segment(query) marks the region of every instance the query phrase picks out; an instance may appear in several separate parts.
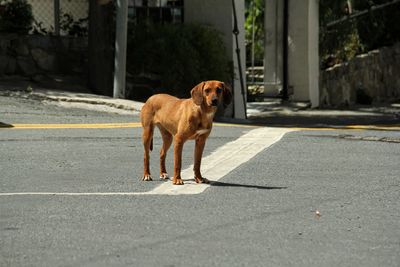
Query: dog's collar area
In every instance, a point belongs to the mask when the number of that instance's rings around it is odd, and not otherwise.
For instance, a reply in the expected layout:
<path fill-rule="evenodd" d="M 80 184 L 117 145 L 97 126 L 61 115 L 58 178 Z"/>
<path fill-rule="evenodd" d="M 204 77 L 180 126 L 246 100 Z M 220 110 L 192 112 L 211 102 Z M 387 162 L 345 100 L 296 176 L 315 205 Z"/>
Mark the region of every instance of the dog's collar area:
<path fill-rule="evenodd" d="M 211 131 L 211 129 L 201 129 L 196 131 L 196 135 L 200 136 L 201 135 L 205 134 Z"/>
<path fill-rule="evenodd" d="M 209 119 L 213 119 L 213 118 L 215 114 L 214 110 L 213 112 L 211 112 L 207 113 L 207 118 Z"/>

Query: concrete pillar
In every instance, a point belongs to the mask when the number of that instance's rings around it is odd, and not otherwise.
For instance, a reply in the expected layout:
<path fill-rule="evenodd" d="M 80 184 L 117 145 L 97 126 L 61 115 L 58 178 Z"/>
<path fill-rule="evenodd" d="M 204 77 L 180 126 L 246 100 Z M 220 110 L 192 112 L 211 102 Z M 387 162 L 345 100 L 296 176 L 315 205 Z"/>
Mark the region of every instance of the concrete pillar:
<path fill-rule="evenodd" d="M 223 37 L 223 40 L 227 50 L 229 59 L 233 61 L 234 67 L 234 79 L 232 87 L 234 96 L 233 102 L 234 108 L 234 112 L 233 117 L 238 118 L 245 118 L 245 113 L 239 78 L 239 68 L 236 53 L 235 38 L 232 33 L 233 29 L 233 17 L 232 0 L 209 0 L 205 1 L 201 0 L 191 0 L 184 3 L 184 17 L 185 23 L 197 23 L 210 25 L 222 33 Z M 245 76 L 245 44 L 244 15 L 244 0 L 235 0 L 236 10 L 237 11 L 239 34 L 239 45 L 241 53 L 242 72 Z M 244 86 L 246 91 L 247 86 L 245 82 Z"/>
<path fill-rule="evenodd" d="M 264 95 L 269 96 L 277 96 L 282 88 L 283 72 L 283 45 L 282 47 L 283 39 L 283 7 L 284 1 L 280 0 L 265 0 L 265 17 L 264 26 L 265 31 L 264 58 Z"/>
<path fill-rule="evenodd" d="M 319 89 L 318 85 L 319 73 L 318 32 L 319 27 L 318 22 L 318 0 L 307 0 L 303 1 L 289 0 L 288 31 L 288 91 L 293 93 L 291 99 L 294 101 L 309 101 L 313 107 L 319 106 Z M 265 48 L 264 77 L 265 89 L 264 94 L 268 96 L 276 96 L 282 87 L 283 77 L 283 9 L 283 0 L 265 0 Z"/>
<path fill-rule="evenodd" d="M 319 63 L 318 40 L 319 24 L 318 15 L 318 0 L 296 1 L 289 1 L 289 38 L 288 61 L 288 67 L 289 87 L 293 87 L 293 101 L 310 101 L 313 108 L 319 106 L 319 88 L 318 84 L 319 78 Z"/>

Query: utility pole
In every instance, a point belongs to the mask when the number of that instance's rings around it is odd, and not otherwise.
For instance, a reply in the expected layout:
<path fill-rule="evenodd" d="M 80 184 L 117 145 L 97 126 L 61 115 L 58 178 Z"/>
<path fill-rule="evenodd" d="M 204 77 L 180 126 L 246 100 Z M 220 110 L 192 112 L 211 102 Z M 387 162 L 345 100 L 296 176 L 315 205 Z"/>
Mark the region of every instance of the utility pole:
<path fill-rule="evenodd" d="M 114 74 L 113 97 L 116 98 L 124 98 L 125 96 L 126 65 L 126 56 L 127 34 L 128 8 L 128 1 L 124 0 L 116 0 L 116 36 L 115 47 Z"/>

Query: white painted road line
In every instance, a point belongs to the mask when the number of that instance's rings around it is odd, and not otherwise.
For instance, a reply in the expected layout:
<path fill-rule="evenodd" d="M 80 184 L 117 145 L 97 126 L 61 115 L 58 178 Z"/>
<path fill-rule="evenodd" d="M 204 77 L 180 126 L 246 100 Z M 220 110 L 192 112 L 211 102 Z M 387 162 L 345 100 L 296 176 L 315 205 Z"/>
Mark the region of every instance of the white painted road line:
<path fill-rule="evenodd" d="M 208 156 L 202 159 L 201 170 L 203 176 L 212 181 L 217 181 L 242 164 L 246 162 L 255 156 L 260 152 L 269 147 L 281 139 L 283 135 L 293 130 L 282 128 L 268 128 L 264 127 L 252 130 L 237 139 L 222 146 Z M 181 171 L 181 177 L 185 180 L 185 184 L 180 186 L 172 185 L 172 183 L 165 183 L 146 193 L 146 194 L 169 195 L 192 194 L 198 194 L 210 187 L 210 184 L 197 184 L 194 182 L 193 171 L 193 166 Z M 193 178 L 189 181 L 187 177 Z"/>
<path fill-rule="evenodd" d="M 277 142 L 287 133 L 294 130 L 283 128 L 270 128 L 264 127 L 252 130 L 233 141 L 226 144 L 202 159 L 202 163 L 201 168 L 203 176 L 212 181 L 217 181 L 239 166 L 252 158 L 265 149 Z M 55 192 L 28 192 L 0 193 L 0 196 L 47 195 L 58 196 L 122 196 L 145 195 L 170 195 L 193 194 L 199 194 L 211 186 L 210 184 L 196 184 L 193 175 L 193 165 L 180 173 L 185 182 L 185 185 L 174 185 L 170 182 L 166 182 L 150 191 L 146 192 L 85 192 L 81 193 Z"/>
<path fill-rule="evenodd" d="M 0 196 L 126 196 L 141 195 L 145 195 L 149 192 L 13 192 L 15 193 L 12 192 L 8 193 L 0 193 Z"/>

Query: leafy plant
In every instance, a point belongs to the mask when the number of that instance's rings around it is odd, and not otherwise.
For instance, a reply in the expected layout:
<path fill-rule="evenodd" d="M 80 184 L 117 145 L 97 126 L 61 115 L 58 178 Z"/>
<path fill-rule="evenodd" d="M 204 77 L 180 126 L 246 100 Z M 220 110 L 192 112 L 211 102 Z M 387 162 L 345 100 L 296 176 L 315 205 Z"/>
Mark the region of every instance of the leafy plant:
<path fill-rule="evenodd" d="M 83 18 L 76 20 L 74 18 L 72 14 L 68 13 L 62 13 L 60 20 L 60 29 L 64 32 L 68 34 L 68 36 L 86 36 L 88 33 L 88 18 Z"/>
<path fill-rule="evenodd" d="M 370 10 L 366 15 L 357 19 L 357 30 L 361 41 L 364 45 L 367 51 L 384 46 L 392 45 L 396 42 L 400 42 L 400 3 L 398 2 L 379 9 L 372 12 L 370 7 L 382 4 L 390 4 L 391 0 L 372 0 L 368 1 L 360 0 L 353 0 L 353 4 L 356 11 L 365 10 Z"/>
<path fill-rule="evenodd" d="M 34 34 L 45 35 L 49 34 L 49 31 L 43 26 L 43 22 L 39 22 L 36 20 L 34 20 L 32 29 L 32 33 Z"/>
<path fill-rule="evenodd" d="M 254 46 L 254 58 L 257 65 L 262 65 L 264 57 L 264 22 L 265 0 L 245 0 L 246 7 L 245 16 L 245 29 L 246 51 L 246 57 L 248 62 L 251 58 L 252 49 Z M 252 37 L 254 33 L 254 38 Z"/>
<path fill-rule="evenodd" d="M 6 1 L 0 1 L 0 31 L 22 33 L 28 33 L 31 28 L 32 23 L 34 19 L 33 17 L 31 5 L 25 0 L 14 0 L 10 2 Z"/>
<path fill-rule="evenodd" d="M 355 56 L 383 46 L 388 46 L 400 41 L 400 25 L 399 21 L 400 15 L 400 2 L 393 3 L 392 0 L 371 0 L 367 1 L 363 0 L 325 0 L 320 2 L 320 51 L 322 62 L 322 68 L 329 67 L 337 63 L 349 60 Z M 348 5 L 350 5 L 353 13 L 364 11 L 370 11 L 354 18 L 347 17 L 349 13 Z M 380 5 L 382 4 L 390 4 L 372 11 L 371 7 Z M 330 27 L 325 26 L 331 22 L 338 22 Z M 337 21 L 344 18 L 347 18 L 340 22 Z"/>

